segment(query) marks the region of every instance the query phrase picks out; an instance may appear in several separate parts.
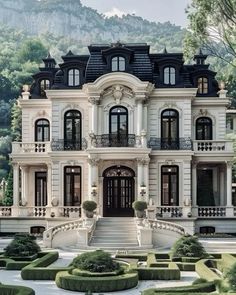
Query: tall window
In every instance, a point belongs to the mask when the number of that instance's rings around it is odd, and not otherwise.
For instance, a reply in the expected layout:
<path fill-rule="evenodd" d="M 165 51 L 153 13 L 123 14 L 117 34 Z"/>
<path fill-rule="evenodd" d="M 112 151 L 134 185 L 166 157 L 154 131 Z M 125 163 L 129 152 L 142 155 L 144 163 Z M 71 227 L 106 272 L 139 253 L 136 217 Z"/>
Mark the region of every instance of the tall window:
<path fill-rule="evenodd" d="M 179 171 L 178 166 L 162 166 L 161 169 L 161 196 L 162 194 L 161 205 L 164 206 L 178 206 L 179 204 L 179 194 L 178 189 L 179 185 L 178 183 Z"/>
<path fill-rule="evenodd" d="M 45 90 L 51 89 L 50 88 L 50 81 L 48 79 L 44 79 L 40 81 L 40 94 L 41 96 L 45 96 L 46 95 Z"/>
<path fill-rule="evenodd" d="M 45 172 L 36 172 L 35 175 L 35 206 L 46 206 L 47 204 L 47 173 Z"/>
<path fill-rule="evenodd" d="M 128 111 L 125 107 L 121 106 L 115 106 L 117 107 L 113 107 L 110 111 L 109 126 L 109 132 L 110 146 L 126 146 L 128 143 Z"/>
<path fill-rule="evenodd" d="M 46 119 L 38 119 L 35 123 L 35 141 L 38 142 L 50 141 L 50 124 L 48 120 Z"/>
<path fill-rule="evenodd" d="M 201 94 L 207 94 L 208 92 L 208 79 L 205 77 L 202 77 L 198 78 L 198 93 Z"/>
<path fill-rule="evenodd" d="M 64 168 L 64 206 L 80 206 L 81 204 L 81 167 L 77 166 L 68 166 Z"/>
<path fill-rule="evenodd" d="M 206 117 L 201 117 L 196 120 L 196 140 L 212 140 L 212 120 L 210 118 Z"/>
<path fill-rule="evenodd" d="M 176 83 L 176 71 L 174 67 L 165 67 L 164 70 L 164 84 L 169 85 L 175 85 Z"/>
<path fill-rule="evenodd" d="M 112 66 L 112 71 L 125 71 L 125 58 L 120 56 L 115 56 L 117 57 L 113 57 L 112 60 L 111 64 Z"/>
<path fill-rule="evenodd" d="M 70 110 L 65 113 L 64 118 L 64 148 L 70 150 L 80 150 L 81 148 L 81 114 L 79 111 L 75 110 Z"/>
<path fill-rule="evenodd" d="M 164 149 L 178 149 L 179 147 L 179 115 L 177 111 L 173 109 L 167 109 L 162 112 L 161 117 L 161 148 Z"/>
<path fill-rule="evenodd" d="M 80 73 L 78 69 L 70 69 L 68 72 L 68 86 L 79 86 L 80 84 Z"/>

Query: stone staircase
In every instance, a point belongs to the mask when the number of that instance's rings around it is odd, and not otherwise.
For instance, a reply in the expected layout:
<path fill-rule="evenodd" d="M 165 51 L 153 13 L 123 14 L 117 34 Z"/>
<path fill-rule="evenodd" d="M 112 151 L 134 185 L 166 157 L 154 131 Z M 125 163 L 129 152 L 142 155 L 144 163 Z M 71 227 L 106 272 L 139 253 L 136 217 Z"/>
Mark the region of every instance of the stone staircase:
<path fill-rule="evenodd" d="M 138 248 L 139 246 L 137 238 L 137 231 L 135 222 L 134 218 L 124 217 L 103 217 L 105 218 L 100 218 L 97 222 L 96 228 L 91 239 L 89 246 L 93 248 L 114 249 L 131 249 Z"/>

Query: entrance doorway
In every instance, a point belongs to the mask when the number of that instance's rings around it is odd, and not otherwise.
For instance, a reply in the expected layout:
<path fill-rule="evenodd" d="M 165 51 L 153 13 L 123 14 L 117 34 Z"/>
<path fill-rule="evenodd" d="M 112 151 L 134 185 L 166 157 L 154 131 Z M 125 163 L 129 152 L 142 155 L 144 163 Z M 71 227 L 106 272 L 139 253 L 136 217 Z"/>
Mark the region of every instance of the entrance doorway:
<path fill-rule="evenodd" d="M 104 177 L 103 184 L 103 199 L 104 197 L 103 205 L 103 216 L 119 216 L 123 217 L 127 216 L 133 216 L 134 212 L 132 208 L 132 204 L 135 198 L 135 193 L 134 186 L 135 182 L 134 178 L 135 174 L 133 170 L 127 167 L 123 166 L 112 166 L 104 171 L 103 176 Z"/>

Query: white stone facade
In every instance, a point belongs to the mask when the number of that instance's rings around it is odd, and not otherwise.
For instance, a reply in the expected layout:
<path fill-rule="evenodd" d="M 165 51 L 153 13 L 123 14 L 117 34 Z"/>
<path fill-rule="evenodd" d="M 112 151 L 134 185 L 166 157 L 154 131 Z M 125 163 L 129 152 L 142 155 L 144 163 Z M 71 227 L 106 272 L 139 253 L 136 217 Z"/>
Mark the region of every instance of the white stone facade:
<path fill-rule="evenodd" d="M 122 72 L 116 72 L 103 75 L 94 82 L 83 85 L 82 89 L 46 90 L 47 99 L 29 99 L 29 93 L 25 91 L 19 100 L 19 104 L 22 110 L 22 143 L 14 142 L 11 156 L 14 169 L 14 204 L 11 210 L 0 208 L 3 216 L 1 220 L 1 224 L 13 224 L 12 227 L 17 227 L 16 219 L 24 219 L 24 223 L 40 225 L 55 224 L 69 218 L 78 218 L 80 213 L 79 204 L 70 206 L 65 203 L 65 187 L 67 183 L 65 175 L 65 167 L 80 167 L 81 174 L 80 187 L 80 203 L 86 200 L 95 200 L 98 205 L 97 214 L 104 217 L 104 193 L 104 171 L 112 166 L 130 168 L 134 173 L 133 179 L 134 191 L 132 195 L 133 200 L 146 200 L 149 205 L 149 213 L 151 217 L 157 217 L 178 223 L 197 231 L 203 226 L 216 226 L 216 231 L 233 232 L 233 228 L 222 230 L 222 221 L 232 223 L 235 217 L 235 211 L 232 201 L 231 168 L 233 157 L 233 151 L 232 142 L 225 139 L 226 131 L 226 107 L 228 103 L 225 90 L 220 90 L 219 97 L 197 97 L 197 88 L 156 88 L 150 82 L 143 82 L 133 75 Z M 110 110 L 117 106 L 125 107 L 128 111 L 128 134 L 135 135 L 134 141 L 130 145 L 118 146 L 106 146 L 98 145 L 97 136 L 109 133 L 109 122 Z M 60 145 L 64 138 L 65 130 L 64 118 L 66 111 L 77 110 L 81 115 L 81 150 L 62 149 Z M 178 115 L 178 144 L 174 148 L 163 146 L 162 138 L 162 118 L 164 110 L 174 110 Z M 209 117 L 212 122 L 212 140 L 196 140 L 196 120 L 201 117 Z M 46 204 L 35 204 L 37 190 L 35 182 L 36 172 L 46 172 Z M 35 142 L 35 122 L 40 119 L 48 119 L 50 127 L 50 141 Z M 199 171 L 210 171 L 207 185 L 212 184 L 210 192 L 214 204 L 208 206 L 209 202 L 204 202 L 204 196 L 198 197 L 205 192 L 199 189 L 205 172 Z M 169 173 L 173 167 L 176 174 L 172 177 Z M 221 220 L 218 227 L 214 220 Z M 122 216 L 122 205 L 120 205 L 120 215 Z M 16 231 L 21 231 L 19 225 Z M 117 212 L 112 213 L 117 217 Z"/>

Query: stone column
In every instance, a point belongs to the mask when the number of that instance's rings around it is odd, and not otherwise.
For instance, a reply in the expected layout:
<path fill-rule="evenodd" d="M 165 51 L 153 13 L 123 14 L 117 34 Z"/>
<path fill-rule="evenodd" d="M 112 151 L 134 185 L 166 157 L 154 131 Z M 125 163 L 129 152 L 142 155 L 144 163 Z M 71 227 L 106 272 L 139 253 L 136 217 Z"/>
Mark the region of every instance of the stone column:
<path fill-rule="evenodd" d="M 193 161 L 192 162 L 192 206 L 195 207 L 197 206 L 197 162 Z"/>
<path fill-rule="evenodd" d="M 18 207 L 19 205 L 19 165 L 18 163 L 14 163 L 13 166 L 13 206 Z"/>
<path fill-rule="evenodd" d="M 148 166 L 150 159 L 148 158 L 137 158 L 137 180 L 137 194 L 138 192 L 137 199 L 139 200 L 143 200 L 148 202 L 148 196 L 149 178 L 149 166 Z M 143 194 L 142 195 L 141 190 L 145 190 L 145 194 Z"/>
<path fill-rule="evenodd" d="M 225 206 L 225 171 L 224 167 L 220 167 L 220 206 Z"/>
<path fill-rule="evenodd" d="M 28 187 L 29 183 L 28 185 L 29 177 L 28 178 L 29 167 L 27 166 L 21 166 L 21 174 L 22 172 L 21 179 L 21 198 L 22 204 L 23 206 L 27 206 L 28 202 L 29 202 L 28 197 Z"/>
<path fill-rule="evenodd" d="M 226 203 L 227 203 L 226 206 L 227 206 L 226 211 L 226 216 L 229 217 L 233 217 L 234 215 L 234 210 L 232 204 L 232 162 L 228 161 L 230 162 L 227 162 L 227 179 L 226 192 L 227 190 Z"/>
<path fill-rule="evenodd" d="M 99 159 L 97 158 L 89 158 L 88 161 L 88 195 L 89 200 L 93 200 L 94 201 L 98 204 L 99 197 L 98 196 L 98 169 Z"/>
<path fill-rule="evenodd" d="M 47 206 L 50 207 L 52 206 L 52 167 L 50 162 L 48 165 L 47 163 Z"/>
<path fill-rule="evenodd" d="M 89 101 L 92 105 L 91 114 L 91 133 L 95 133 L 93 134 L 97 135 L 98 129 L 98 110 L 99 98 L 95 97 L 91 97 L 90 99 L 89 97 Z"/>
<path fill-rule="evenodd" d="M 137 102 L 137 136 L 141 136 L 141 132 L 143 128 L 142 126 L 143 124 L 142 125 L 143 121 L 143 103 L 141 99 L 140 98 Z"/>

